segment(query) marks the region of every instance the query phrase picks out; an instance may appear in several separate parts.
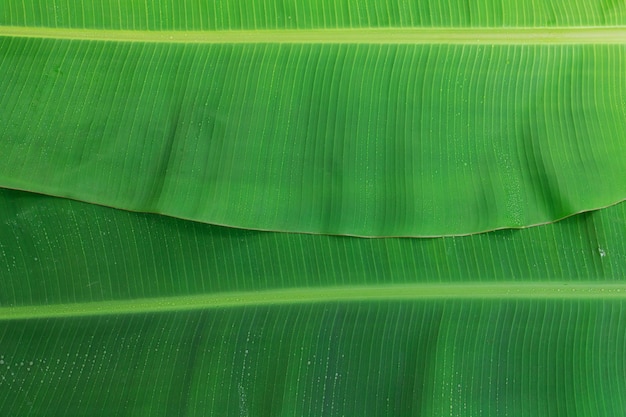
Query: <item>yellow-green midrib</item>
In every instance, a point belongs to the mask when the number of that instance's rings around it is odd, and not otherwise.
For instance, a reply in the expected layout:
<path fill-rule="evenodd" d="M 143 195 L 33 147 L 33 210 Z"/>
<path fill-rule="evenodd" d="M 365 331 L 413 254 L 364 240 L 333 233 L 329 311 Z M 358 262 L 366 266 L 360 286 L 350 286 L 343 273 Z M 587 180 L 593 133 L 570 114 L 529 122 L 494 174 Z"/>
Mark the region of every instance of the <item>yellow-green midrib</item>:
<path fill-rule="evenodd" d="M 514 45 L 569 44 L 626 44 L 626 27 L 583 27 L 469 28 L 405 28 L 401 27 L 383 28 L 304 29 L 254 30 L 173 31 L 83 29 L 11 26 L 0 26 L 0 36 L 54 39 L 87 40 L 125 42 L 137 42 L 213 44 L 280 43 L 347 44 L 459 44 Z"/>
<path fill-rule="evenodd" d="M 11 307 L 0 307 L 0 320 L 32 319 L 154 313 L 222 308 L 265 306 L 293 304 L 332 303 L 411 300 L 416 301 L 434 300 L 511 299 L 539 299 L 570 300 L 575 299 L 626 300 L 626 283 L 602 282 L 577 283 L 571 282 L 532 282 L 518 283 L 512 282 L 478 283 L 461 283 L 433 284 L 426 283 L 390 285 L 344 286 L 312 288 L 298 288 L 258 291 L 203 294 L 179 296 L 62 304 L 54 304 Z"/>

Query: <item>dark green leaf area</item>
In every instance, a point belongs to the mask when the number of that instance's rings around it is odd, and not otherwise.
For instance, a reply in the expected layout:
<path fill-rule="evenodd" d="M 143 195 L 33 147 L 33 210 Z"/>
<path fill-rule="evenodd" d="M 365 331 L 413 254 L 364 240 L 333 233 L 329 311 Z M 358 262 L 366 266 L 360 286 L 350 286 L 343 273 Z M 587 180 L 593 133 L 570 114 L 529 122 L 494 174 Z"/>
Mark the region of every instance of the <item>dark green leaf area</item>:
<path fill-rule="evenodd" d="M 9 190 L 0 190 L 0 275 L 2 279 L 1 304 L 14 306 L 121 300 L 277 289 L 356 287 L 428 283 L 454 283 L 467 284 L 487 282 L 505 287 L 512 282 L 562 282 L 599 284 L 623 281 L 626 258 L 626 204 L 621 204 L 602 210 L 578 215 L 557 223 L 520 230 L 505 230 L 470 236 L 432 239 L 364 239 L 330 236 L 250 231 L 214 226 L 157 215 L 130 212 L 63 199 Z"/>
<path fill-rule="evenodd" d="M 494 301 L 326 304 L 234 309 L 184 313 L 21 321 L 0 324 L 0 407 L 7 415 L 176 416 L 236 415 L 257 416 L 440 416 L 500 416 L 505 415 L 583 417 L 617 416 L 626 413 L 624 355 L 626 336 L 625 303 L 594 300 L 560 302 L 552 300 Z"/>

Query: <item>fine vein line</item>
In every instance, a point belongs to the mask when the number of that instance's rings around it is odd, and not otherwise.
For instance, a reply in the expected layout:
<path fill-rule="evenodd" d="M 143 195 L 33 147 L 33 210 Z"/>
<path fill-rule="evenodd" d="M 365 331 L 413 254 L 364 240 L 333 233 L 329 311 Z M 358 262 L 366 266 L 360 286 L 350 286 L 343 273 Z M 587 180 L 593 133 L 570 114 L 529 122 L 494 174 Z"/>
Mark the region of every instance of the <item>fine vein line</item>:
<path fill-rule="evenodd" d="M 0 26 L 0 36 L 17 37 L 126 42 L 187 43 L 214 44 L 259 43 L 384 44 L 619 44 L 626 44 L 626 27 L 579 27 L 481 28 L 367 28 L 313 29 L 247 30 L 186 31 L 111 30 L 5 26 Z"/>
<path fill-rule="evenodd" d="M 511 282 L 493 283 L 408 284 L 363 286 L 318 287 L 188 295 L 157 298 L 142 298 L 136 299 L 25 306 L 0 306 L 0 321 L 23 319 L 34 319 L 156 313 L 224 308 L 281 305 L 297 305 L 319 303 L 408 300 L 497 299 L 611 299 L 626 300 L 626 283 L 613 283 L 529 282 L 525 283 Z"/>

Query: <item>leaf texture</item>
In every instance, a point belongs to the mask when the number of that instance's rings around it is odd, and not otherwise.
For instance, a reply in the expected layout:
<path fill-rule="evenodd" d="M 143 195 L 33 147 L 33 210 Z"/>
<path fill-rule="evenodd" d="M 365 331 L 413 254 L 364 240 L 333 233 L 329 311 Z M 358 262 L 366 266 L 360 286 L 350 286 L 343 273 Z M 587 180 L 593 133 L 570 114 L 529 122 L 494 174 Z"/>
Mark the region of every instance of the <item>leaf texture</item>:
<path fill-rule="evenodd" d="M 623 156 L 624 109 L 626 58 L 623 45 L 339 45 L 309 44 L 205 45 L 10 38 L 3 38 L 0 47 L 3 52 L 0 107 L 8 109 L 0 115 L 0 149 L 7 163 L 0 167 L 0 185 L 73 198 L 126 209 L 155 212 L 205 222 L 253 229 L 366 236 L 433 236 L 466 234 L 506 227 L 521 227 L 553 221 L 578 212 L 605 206 L 625 198 L 626 160 Z"/>
<path fill-rule="evenodd" d="M 205 415 L 407 415 L 472 415 L 480 411 L 484 415 L 591 415 L 620 414 L 626 405 L 618 394 L 626 387 L 623 356 L 626 288 L 623 283 L 625 204 L 536 228 L 439 239 L 360 239 L 344 237 L 246 231 L 191 222 L 150 214 L 136 213 L 6 189 L 0 193 L 3 291 L 0 313 L 0 367 L 3 371 L 0 407 L 17 415 Z M 429 283 L 465 286 L 466 293 L 452 299 L 423 297 L 417 291 L 408 299 L 370 299 L 349 294 L 382 285 L 400 291 Z M 188 300 L 207 293 L 225 301 L 243 294 L 260 294 L 260 298 L 228 308 L 201 304 L 189 312 Z M 323 295 L 316 303 L 292 297 L 286 304 L 263 303 L 263 290 L 288 289 Z M 529 292 L 490 298 L 480 285 L 490 284 L 513 291 L 526 282 Z M 108 311 L 107 301 L 130 301 L 123 314 Z M 346 288 L 343 299 L 323 300 L 327 288 Z M 81 303 L 105 307 L 83 317 Z M 30 307 L 30 320 L 15 320 L 11 315 Z M 155 297 L 162 297 L 157 309 L 144 308 Z M 51 314 L 56 306 L 65 308 L 65 318 Z"/>
<path fill-rule="evenodd" d="M 113 0 L 93 1 L 68 0 L 63 2 L 42 0 L 7 0 L 0 12 L 0 25 L 11 26 L 120 29 L 129 30 L 215 30 L 307 28 L 370 27 L 503 27 L 620 26 L 626 24 L 626 4 L 617 0 L 604 0 L 591 2 L 584 0 L 557 0 L 545 3 L 528 0 L 503 1 L 481 0 L 470 2 L 459 0 L 427 0 L 418 2 L 403 0 L 378 1 L 374 0 L 349 0 L 338 3 L 332 0 L 313 0 L 305 2 L 298 0 L 226 0 L 218 2 L 207 2 L 199 0 L 166 1 L 152 0 L 130 0 L 122 2 Z"/>
<path fill-rule="evenodd" d="M 375 302 L 257 307 L 164 314 L 31 320 L 0 323 L 1 375 L 0 408 L 9 415 L 172 416 L 238 415 L 261 416 L 323 415 L 334 416 L 477 416 L 603 416 L 624 414 L 626 385 L 624 355 L 626 337 L 625 302 L 600 300 L 565 301 L 541 300 L 406 302 Z"/>
<path fill-rule="evenodd" d="M 581 214 L 558 223 L 516 231 L 506 230 L 472 236 L 431 239 L 358 239 L 334 236 L 261 232 L 220 227 L 149 214 L 129 212 L 68 200 L 2 189 L 0 193 L 0 212 L 5 220 L 1 227 L 0 273 L 4 278 L 0 303 L 4 306 L 38 306 L 123 300 L 162 299 L 211 294 L 227 298 L 238 293 L 253 293 L 258 291 L 300 289 L 313 292 L 334 288 L 361 290 L 369 286 L 405 289 L 408 284 L 477 284 L 473 297 L 481 298 L 481 283 L 505 288 L 525 283 L 537 289 L 536 297 L 541 297 L 541 287 L 547 284 L 585 286 L 610 289 L 613 284 L 622 284 L 626 257 L 626 243 L 623 238 L 626 221 L 626 203 L 599 211 Z"/>
<path fill-rule="evenodd" d="M 626 202 L 624 143 L 626 128 L 626 6 L 622 1 L 384 1 L 276 0 L 88 1 L 6 0 L 0 8 L 0 412 L 9 416 L 437 416 L 601 417 L 626 415 Z"/>

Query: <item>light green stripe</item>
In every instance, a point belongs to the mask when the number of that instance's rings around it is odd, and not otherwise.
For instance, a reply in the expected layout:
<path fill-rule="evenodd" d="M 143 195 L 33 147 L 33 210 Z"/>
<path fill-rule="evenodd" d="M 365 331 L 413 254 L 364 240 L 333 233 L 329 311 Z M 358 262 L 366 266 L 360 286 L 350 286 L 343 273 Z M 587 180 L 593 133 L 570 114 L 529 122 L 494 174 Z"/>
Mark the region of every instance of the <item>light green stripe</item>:
<path fill-rule="evenodd" d="M 238 292 L 127 300 L 106 301 L 83 303 L 11 307 L 0 307 L 0 320 L 33 319 L 122 314 L 134 314 L 252 306 L 317 303 L 324 302 L 354 302 L 363 301 L 453 299 L 614 299 L 626 299 L 626 283 L 572 283 L 559 282 L 555 283 L 433 284 L 301 288 L 248 292 Z"/>
<path fill-rule="evenodd" d="M 369 44 L 597 44 L 626 44 L 626 27 L 532 28 L 468 28 L 464 29 L 442 28 L 382 28 L 348 29 L 292 30 L 177 31 L 144 31 L 76 29 L 28 27 L 0 26 L 0 36 L 129 42 L 188 43 L 223 44 L 242 43 L 288 43 Z"/>

